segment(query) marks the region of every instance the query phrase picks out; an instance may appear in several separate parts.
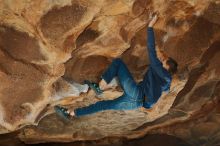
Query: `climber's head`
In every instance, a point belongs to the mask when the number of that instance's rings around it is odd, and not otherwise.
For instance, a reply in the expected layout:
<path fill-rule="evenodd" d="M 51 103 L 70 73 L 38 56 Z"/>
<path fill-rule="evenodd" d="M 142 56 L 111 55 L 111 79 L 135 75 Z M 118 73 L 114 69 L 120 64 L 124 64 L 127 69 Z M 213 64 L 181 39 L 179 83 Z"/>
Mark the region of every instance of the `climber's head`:
<path fill-rule="evenodd" d="M 167 56 L 167 55 L 163 50 L 157 49 L 156 51 L 158 59 L 162 62 L 164 68 L 172 75 L 174 75 L 177 71 L 178 64 L 177 63 L 173 58 Z"/>
<path fill-rule="evenodd" d="M 168 70 L 168 72 L 172 75 L 176 74 L 178 65 L 176 61 L 172 58 L 171 57 L 167 57 L 163 62 L 162 60 L 163 66 L 164 68 Z"/>

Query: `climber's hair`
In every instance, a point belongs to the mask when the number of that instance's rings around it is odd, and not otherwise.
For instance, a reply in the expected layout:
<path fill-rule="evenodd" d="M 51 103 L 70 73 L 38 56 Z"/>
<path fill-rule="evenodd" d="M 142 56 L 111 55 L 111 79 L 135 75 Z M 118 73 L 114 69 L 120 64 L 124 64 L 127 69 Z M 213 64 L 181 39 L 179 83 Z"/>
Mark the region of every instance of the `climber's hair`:
<path fill-rule="evenodd" d="M 168 72 L 172 75 L 176 74 L 177 73 L 177 69 L 178 65 L 177 63 L 173 58 L 169 57 L 167 61 L 168 62 L 166 62 L 169 67 Z"/>

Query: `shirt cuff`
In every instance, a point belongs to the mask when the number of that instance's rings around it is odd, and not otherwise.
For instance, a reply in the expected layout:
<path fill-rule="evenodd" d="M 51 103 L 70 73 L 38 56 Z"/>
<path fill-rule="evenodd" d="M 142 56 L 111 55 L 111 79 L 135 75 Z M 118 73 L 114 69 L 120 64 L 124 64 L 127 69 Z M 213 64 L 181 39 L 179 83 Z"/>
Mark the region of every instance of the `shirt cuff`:
<path fill-rule="evenodd" d="M 147 30 L 152 31 L 153 29 L 153 27 L 148 27 Z"/>

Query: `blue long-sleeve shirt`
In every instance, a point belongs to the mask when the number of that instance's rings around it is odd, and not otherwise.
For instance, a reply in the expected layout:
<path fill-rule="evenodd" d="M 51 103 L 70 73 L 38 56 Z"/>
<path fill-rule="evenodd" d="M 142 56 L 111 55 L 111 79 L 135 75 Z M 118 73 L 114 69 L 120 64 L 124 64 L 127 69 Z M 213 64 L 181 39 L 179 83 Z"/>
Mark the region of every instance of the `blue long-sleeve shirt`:
<path fill-rule="evenodd" d="M 141 89 L 146 97 L 143 106 L 146 108 L 151 108 L 153 104 L 155 104 L 160 97 L 163 91 L 167 91 L 169 90 L 172 78 L 169 72 L 165 69 L 160 61 L 157 57 L 155 48 L 155 44 L 154 31 L 152 27 L 149 27 L 147 30 L 148 39 L 147 40 L 147 46 L 149 53 L 150 64 L 148 70 L 144 76 L 144 79 L 139 84 L 141 88 Z"/>

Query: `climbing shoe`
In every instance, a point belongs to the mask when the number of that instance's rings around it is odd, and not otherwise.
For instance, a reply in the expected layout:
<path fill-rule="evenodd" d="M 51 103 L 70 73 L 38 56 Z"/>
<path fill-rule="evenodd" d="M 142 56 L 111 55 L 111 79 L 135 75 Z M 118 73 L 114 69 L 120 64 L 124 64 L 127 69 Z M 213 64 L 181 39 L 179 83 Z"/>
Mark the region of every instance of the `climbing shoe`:
<path fill-rule="evenodd" d="M 68 121 L 72 118 L 71 117 L 70 113 L 68 113 L 68 109 L 57 105 L 53 107 L 55 108 L 54 109 L 57 114 L 58 115 L 62 118 Z"/>
<path fill-rule="evenodd" d="M 91 89 L 95 91 L 96 95 L 101 95 L 103 93 L 103 89 L 102 91 L 97 83 L 94 83 L 87 80 L 85 80 L 84 83 L 88 85 Z"/>

